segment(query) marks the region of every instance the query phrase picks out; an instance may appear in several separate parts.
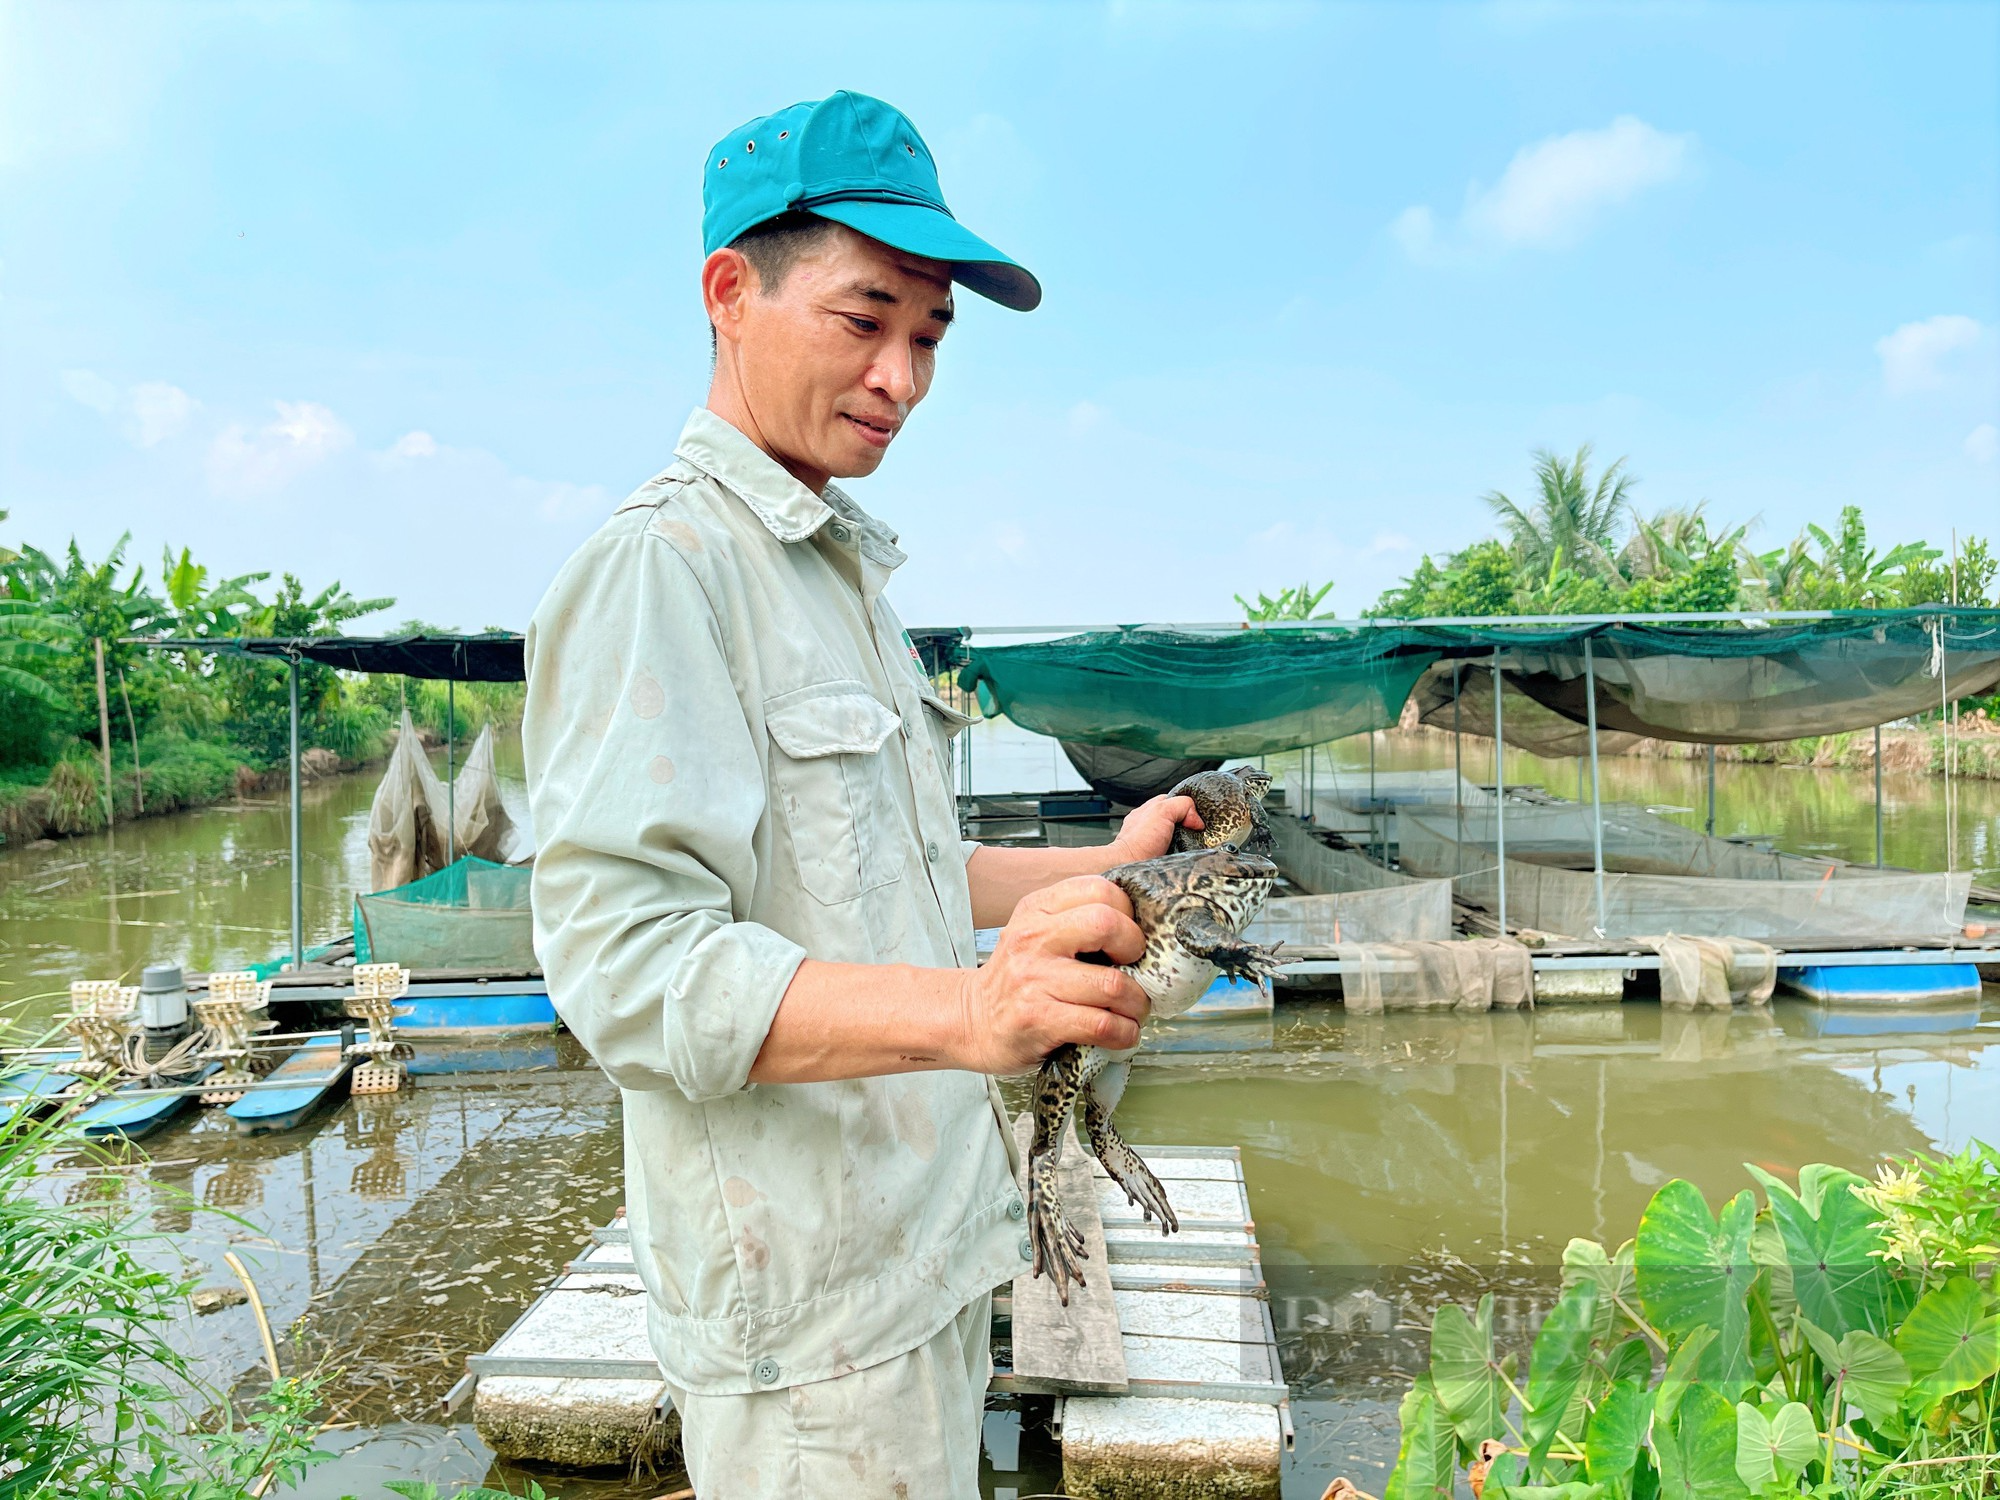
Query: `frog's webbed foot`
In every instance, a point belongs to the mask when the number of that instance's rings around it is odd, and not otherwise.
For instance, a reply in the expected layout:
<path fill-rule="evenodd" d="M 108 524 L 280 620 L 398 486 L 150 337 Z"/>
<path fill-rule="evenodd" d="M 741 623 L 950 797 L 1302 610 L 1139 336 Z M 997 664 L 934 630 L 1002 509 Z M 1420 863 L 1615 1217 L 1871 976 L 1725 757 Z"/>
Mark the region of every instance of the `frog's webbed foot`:
<path fill-rule="evenodd" d="M 1282 944 L 1264 945 L 1249 942 L 1224 923 L 1201 912 L 1193 912 L 1181 917 L 1174 927 L 1179 943 L 1186 950 L 1203 958 L 1233 979 L 1265 979 L 1276 973 L 1281 964 L 1277 956 Z"/>
<path fill-rule="evenodd" d="M 1082 1054 L 1080 1048 L 1067 1044 L 1050 1053 L 1038 1075 L 1033 1112 L 1033 1133 L 1028 1156 L 1026 1214 L 1034 1276 L 1049 1274 L 1062 1304 L 1067 1307 L 1068 1283 L 1086 1284 L 1079 1262 L 1087 1257 L 1086 1240 L 1064 1214 L 1057 1178 L 1059 1160 L 1075 1098 L 1082 1087 Z"/>
<path fill-rule="evenodd" d="M 1122 1138 L 1112 1121 L 1111 1111 L 1094 1092 L 1086 1094 L 1084 1104 L 1084 1125 L 1092 1150 L 1107 1173 L 1148 1221 L 1156 1217 L 1160 1220 L 1163 1235 L 1178 1230 L 1178 1219 L 1159 1180 L 1145 1162 Z"/>

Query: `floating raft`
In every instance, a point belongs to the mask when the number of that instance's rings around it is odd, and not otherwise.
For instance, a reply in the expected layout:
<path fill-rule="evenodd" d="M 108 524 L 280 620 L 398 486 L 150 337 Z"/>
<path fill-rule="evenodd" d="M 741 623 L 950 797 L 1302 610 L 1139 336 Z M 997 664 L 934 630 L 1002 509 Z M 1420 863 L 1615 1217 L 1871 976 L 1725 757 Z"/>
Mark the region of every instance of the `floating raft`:
<path fill-rule="evenodd" d="M 1216 1500 L 1262 1500 L 1279 1495 L 1282 1456 L 1293 1440 L 1289 1404 L 1237 1147 L 1135 1146 L 1160 1180 L 1181 1224 L 1172 1236 L 1142 1215 L 1071 1136 L 1058 1166 L 1066 1210 L 1088 1243 L 1084 1287 L 1072 1287 L 1064 1308 L 1047 1278 L 1017 1277 L 1010 1298 L 1012 1364 L 996 1370 L 991 1390 L 1058 1396 L 1064 1491 L 1080 1500 L 1142 1500 L 1198 1494 Z M 1016 1135 L 1025 1139 L 1029 1124 L 1023 1116 Z"/>
<path fill-rule="evenodd" d="M 1141 1147 L 1182 1220 L 1179 1234 L 1163 1238 L 1072 1143 L 1063 1168 L 1078 1184 L 1068 1199 L 1072 1219 L 1089 1239 L 1088 1282 L 1062 1310 L 1047 1279 L 1022 1278 L 996 1298 L 996 1322 L 1012 1360 L 997 1360 L 992 1390 L 1057 1397 L 1066 1490 L 1077 1497 L 1177 1497 L 1195 1493 L 1218 1500 L 1274 1500 L 1291 1431 L 1289 1407 L 1237 1149 L 1206 1147 Z M 678 1425 L 646 1338 L 644 1290 L 633 1265 L 626 1222 L 621 1212 L 485 1353 L 467 1359 L 467 1375 L 446 1399 L 452 1409 L 471 1396 L 478 1435 L 502 1458 L 573 1468 L 628 1464 L 641 1446 L 656 1453 L 673 1441 Z"/>

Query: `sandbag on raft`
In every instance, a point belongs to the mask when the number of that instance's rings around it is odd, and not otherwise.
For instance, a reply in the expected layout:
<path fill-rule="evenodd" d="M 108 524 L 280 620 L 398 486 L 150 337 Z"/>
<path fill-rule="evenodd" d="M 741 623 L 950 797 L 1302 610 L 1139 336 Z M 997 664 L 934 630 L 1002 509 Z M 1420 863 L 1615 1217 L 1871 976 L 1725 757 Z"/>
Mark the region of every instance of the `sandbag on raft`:
<path fill-rule="evenodd" d="M 1768 945 L 1740 937 L 1702 937 L 1670 935 L 1637 939 L 1660 954 L 1661 1005 L 1677 1008 L 1729 1009 L 1739 1003 L 1768 1005 L 1775 988 L 1778 967 L 1776 950 Z"/>
<path fill-rule="evenodd" d="M 447 865 L 446 801 L 442 784 L 430 765 L 409 712 L 404 710 L 394 751 L 371 806 L 369 822 L 370 890 L 381 891 L 408 884 Z"/>
<path fill-rule="evenodd" d="M 1534 979 L 1531 954 L 1523 944 L 1505 938 L 1477 938 L 1460 940 L 1389 943 L 1342 943 L 1334 949 L 1341 964 L 1342 1002 L 1349 1013 L 1368 1014 L 1392 1010 L 1449 1009 L 1474 1012 L 1533 1007 Z"/>

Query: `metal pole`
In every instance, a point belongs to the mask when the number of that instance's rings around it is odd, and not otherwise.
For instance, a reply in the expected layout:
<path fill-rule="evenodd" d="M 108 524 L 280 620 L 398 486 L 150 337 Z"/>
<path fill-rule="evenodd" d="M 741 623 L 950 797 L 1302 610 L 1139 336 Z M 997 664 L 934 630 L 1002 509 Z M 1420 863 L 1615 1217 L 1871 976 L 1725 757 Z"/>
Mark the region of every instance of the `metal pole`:
<path fill-rule="evenodd" d="M 1461 687 L 1462 663 L 1454 662 L 1453 709 L 1454 761 L 1455 780 L 1454 793 L 1457 854 L 1455 860 L 1456 874 L 1463 875 L 1463 845 L 1464 839 L 1462 743 L 1461 728 Z"/>
<path fill-rule="evenodd" d="M 104 642 L 102 637 L 94 639 L 96 684 L 99 713 L 100 745 L 104 779 L 104 801 L 108 829 L 115 821 L 112 761 L 111 757 Z"/>
<path fill-rule="evenodd" d="M 302 816 L 299 686 L 300 661 L 294 656 L 289 665 L 290 793 L 290 903 L 291 967 L 296 970 L 303 966 L 302 842 Z"/>
<path fill-rule="evenodd" d="M 1705 833 L 1712 838 L 1715 828 L 1716 800 L 1716 747 L 1711 743 L 1707 748 L 1707 803 L 1705 825 Z"/>
<path fill-rule="evenodd" d="M 1875 867 L 1879 869 L 1884 865 L 1882 737 L 1881 725 L 1874 727 L 1874 811 Z"/>
<path fill-rule="evenodd" d="M 1508 930 L 1506 888 L 1504 814 L 1504 750 L 1503 693 L 1499 650 L 1496 646 L 1492 660 L 1492 674 L 1494 697 L 1495 776 L 1496 780 L 1495 828 L 1498 881 L 1498 919 L 1501 936 L 1505 936 Z"/>
<path fill-rule="evenodd" d="M 1601 808 L 1601 787 L 1595 692 L 1594 659 L 1592 637 L 1586 636 L 1583 643 L 1586 672 L 1588 729 L 1590 745 L 1591 799 L 1593 817 L 1593 864 L 1598 922 L 1598 936 L 1604 936 L 1608 925 L 1606 907 L 1603 852 L 1603 832 Z"/>
<path fill-rule="evenodd" d="M 1316 806 L 1315 796 L 1316 776 L 1314 747 L 1309 744 L 1306 748 L 1306 767 L 1307 771 L 1304 818 L 1308 824 L 1315 822 Z"/>
<path fill-rule="evenodd" d="M 454 756 L 455 708 L 455 680 L 447 679 L 447 775 L 446 779 L 447 801 L 447 864 L 455 863 L 455 779 Z"/>

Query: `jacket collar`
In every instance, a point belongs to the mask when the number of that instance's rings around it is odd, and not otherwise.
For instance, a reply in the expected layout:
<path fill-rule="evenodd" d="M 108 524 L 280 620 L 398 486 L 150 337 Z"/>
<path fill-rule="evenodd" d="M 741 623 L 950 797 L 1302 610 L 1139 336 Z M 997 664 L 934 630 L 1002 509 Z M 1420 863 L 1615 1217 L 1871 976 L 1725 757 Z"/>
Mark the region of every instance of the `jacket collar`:
<path fill-rule="evenodd" d="M 806 540 L 837 515 L 853 527 L 861 553 L 891 571 L 905 560 L 893 531 L 865 512 L 835 485 L 829 483 L 823 497 L 813 493 L 733 425 L 703 406 L 690 414 L 677 445 L 676 456 L 702 471 L 736 494 L 778 540 L 787 544 Z"/>

